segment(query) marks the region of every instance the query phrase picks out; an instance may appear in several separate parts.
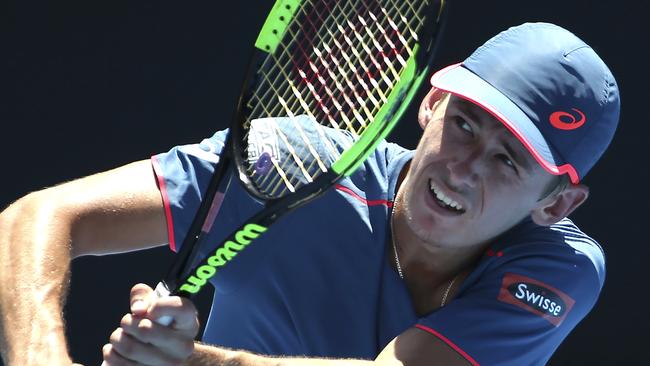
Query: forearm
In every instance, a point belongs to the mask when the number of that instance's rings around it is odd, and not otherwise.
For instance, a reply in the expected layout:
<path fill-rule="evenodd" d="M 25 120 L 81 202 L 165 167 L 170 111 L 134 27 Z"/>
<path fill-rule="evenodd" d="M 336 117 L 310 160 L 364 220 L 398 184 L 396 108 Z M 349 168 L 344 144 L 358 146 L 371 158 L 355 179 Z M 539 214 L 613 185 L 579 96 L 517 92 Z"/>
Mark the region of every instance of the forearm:
<path fill-rule="evenodd" d="M 377 365 L 374 361 L 351 359 L 334 359 L 312 358 L 290 357 L 276 357 L 259 355 L 244 351 L 232 350 L 196 343 L 194 352 L 186 364 L 190 366 L 362 366 Z"/>
<path fill-rule="evenodd" d="M 0 214 L 0 284 L 0 336 L 3 358 L 8 365 L 31 365 L 42 364 L 44 360 L 51 360 L 53 365 L 60 361 L 69 362 L 65 340 L 62 313 L 64 298 L 67 288 L 70 257 L 70 232 L 58 231 L 52 228 L 53 212 L 41 206 L 37 209 L 32 195 L 22 199 Z"/>

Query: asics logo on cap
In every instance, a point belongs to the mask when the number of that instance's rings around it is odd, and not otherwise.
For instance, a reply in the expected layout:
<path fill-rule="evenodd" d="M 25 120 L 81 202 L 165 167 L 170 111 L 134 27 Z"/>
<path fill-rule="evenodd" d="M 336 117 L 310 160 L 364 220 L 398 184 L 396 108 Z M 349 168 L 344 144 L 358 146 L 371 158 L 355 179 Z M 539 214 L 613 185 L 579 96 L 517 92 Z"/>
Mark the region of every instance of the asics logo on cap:
<path fill-rule="evenodd" d="M 586 117 L 583 112 L 576 108 L 572 108 L 573 111 L 579 114 L 579 119 L 576 119 L 575 115 L 571 113 L 563 111 L 557 111 L 551 114 L 549 118 L 550 123 L 557 129 L 566 130 L 574 130 L 581 127 L 586 121 Z"/>

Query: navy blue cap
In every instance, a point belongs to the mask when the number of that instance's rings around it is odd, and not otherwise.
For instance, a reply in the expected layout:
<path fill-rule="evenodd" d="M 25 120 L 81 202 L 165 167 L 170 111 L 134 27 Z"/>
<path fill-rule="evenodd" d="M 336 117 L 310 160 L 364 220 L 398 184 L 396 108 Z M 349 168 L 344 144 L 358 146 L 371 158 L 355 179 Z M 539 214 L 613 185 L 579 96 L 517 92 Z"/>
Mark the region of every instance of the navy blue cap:
<path fill-rule="evenodd" d="M 545 23 L 527 23 L 504 31 L 489 40 L 462 63 L 449 66 L 435 73 L 431 79 L 432 86 L 471 101 L 480 106 L 500 120 L 522 143 L 548 172 L 555 175 L 568 174 L 574 184 L 583 178 L 605 151 L 612 139 L 619 120 L 620 102 L 617 84 L 610 70 L 592 48 L 572 33 L 556 25 Z"/>

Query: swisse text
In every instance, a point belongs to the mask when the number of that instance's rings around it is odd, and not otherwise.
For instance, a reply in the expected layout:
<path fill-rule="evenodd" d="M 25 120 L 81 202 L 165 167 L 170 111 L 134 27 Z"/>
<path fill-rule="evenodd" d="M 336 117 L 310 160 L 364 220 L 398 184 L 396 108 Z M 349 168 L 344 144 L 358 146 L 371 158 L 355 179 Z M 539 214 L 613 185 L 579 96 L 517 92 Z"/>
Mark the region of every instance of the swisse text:
<path fill-rule="evenodd" d="M 517 299 L 521 300 L 530 306 L 544 313 L 558 317 L 562 315 L 564 308 L 564 303 L 559 297 L 551 291 L 543 287 L 534 284 L 522 283 L 518 283 L 510 286 L 509 290 Z"/>
<path fill-rule="evenodd" d="M 214 254 L 207 258 L 207 263 L 197 268 L 193 275 L 188 278 L 184 284 L 180 286 L 180 291 L 194 294 L 199 292 L 200 290 L 207 282 L 211 278 L 217 273 L 218 268 L 222 267 L 231 260 L 242 250 L 255 239 L 267 230 L 266 227 L 256 224 L 249 223 L 242 229 L 235 233 L 234 240 L 229 240 L 225 242 L 223 246 L 217 249 Z"/>

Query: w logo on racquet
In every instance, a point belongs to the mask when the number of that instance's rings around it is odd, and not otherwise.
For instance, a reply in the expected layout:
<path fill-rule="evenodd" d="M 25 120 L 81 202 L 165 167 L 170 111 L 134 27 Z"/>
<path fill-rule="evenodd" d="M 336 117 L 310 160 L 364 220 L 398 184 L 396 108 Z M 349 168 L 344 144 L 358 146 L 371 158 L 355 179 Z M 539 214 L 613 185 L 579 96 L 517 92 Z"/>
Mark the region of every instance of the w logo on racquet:
<path fill-rule="evenodd" d="M 185 283 L 179 289 L 192 294 L 196 294 L 207 282 L 211 278 L 217 273 L 218 269 L 222 267 L 231 260 L 242 250 L 255 239 L 256 239 L 268 229 L 266 227 L 253 223 L 249 223 L 235 233 L 234 238 L 225 242 L 224 246 L 217 249 L 211 256 L 207 258 L 207 263 L 197 268 L 193 275 L 189 277 Z"/>

